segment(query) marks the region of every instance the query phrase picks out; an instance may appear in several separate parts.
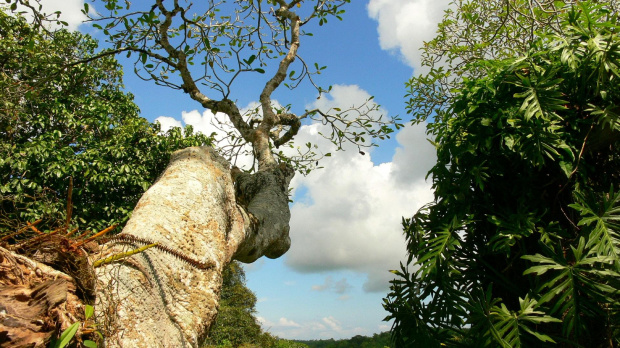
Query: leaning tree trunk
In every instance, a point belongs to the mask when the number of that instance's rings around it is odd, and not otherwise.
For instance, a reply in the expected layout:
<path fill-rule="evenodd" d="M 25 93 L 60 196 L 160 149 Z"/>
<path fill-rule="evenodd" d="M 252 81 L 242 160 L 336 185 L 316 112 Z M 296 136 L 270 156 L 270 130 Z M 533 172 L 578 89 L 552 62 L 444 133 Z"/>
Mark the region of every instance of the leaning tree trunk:
<path fill-rule="evenodd" d="M 294 173 L 288 166 L 276 166 L 252 175 L 231 171 L 228 163 L 208 147 L 185 149 L 174 153 L 168 167 L 158 180 L 141 198 L 124 230 L 106 244 L 100 258 L 155 243 L 158 245 L 129 258 L 97 268 L 98 283 L 96 309 L 97 319 L 106 338 L 106 347 L 198 347 L 217 314 L 223 269 L 233 258 L 249 263 L 264 255 L 273 258 L 281 256 L 290 246 L 289 232 L 288 185 Z"/>

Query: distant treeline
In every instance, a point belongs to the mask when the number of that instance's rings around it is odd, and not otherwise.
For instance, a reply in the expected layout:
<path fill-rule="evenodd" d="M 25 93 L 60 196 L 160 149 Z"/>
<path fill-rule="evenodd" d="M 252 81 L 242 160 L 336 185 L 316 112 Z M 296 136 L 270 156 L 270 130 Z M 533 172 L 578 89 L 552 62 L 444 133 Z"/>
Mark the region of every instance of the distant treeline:
<path fill-rule="evenodd" d="M 324 340 L 312 340 L 308 341 L 296 340 L 295 342 L 306 344 L 309 348 L 346 348 L 350 347 L 361 348 L 383 348 L 388 347 L 393 348 L 390 338 L 390 332 L 383 332 L 385 333 L 375 334 L 371 337 L 357 335 L 349 339 L 337 340 L 332 339 Z"/>

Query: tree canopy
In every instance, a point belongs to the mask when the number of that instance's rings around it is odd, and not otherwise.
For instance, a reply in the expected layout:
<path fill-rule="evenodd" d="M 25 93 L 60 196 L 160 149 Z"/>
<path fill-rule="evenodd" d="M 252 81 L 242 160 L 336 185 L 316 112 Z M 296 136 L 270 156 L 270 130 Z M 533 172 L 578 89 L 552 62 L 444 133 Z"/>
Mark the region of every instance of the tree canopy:
<path fill-rule="evenodd" d="M 124 223 L 143 192 L 150 186 L 165 167 L 172 151 L 190 146 L 210 144 L 210 137 L 193 133 L 191 128 L 170 130 L 166 135 L 160 132 L 159 125 L 150 123 L 140 116 L 132 95 L 123 91 L 121 66 L 111 55 L 94 59 L 98 43 L 87 35 L 63 30 L 48 32 L 28 25 L 24 19 L 0 12 L 0 92 L 3 96 L 0 101 L 0 187 L 0 229 L 11 229 L 23 223 L 43 218 L 53 225 L 64 221 L 71 177 L 73 184 L 73 219 L 84 228 L 102 229 L 113 224 Z"/>
<path fill-rule="evenodd" d="M 383 304 L 394 321 L 392 332 L 397 346 L 444 346 L 509 347 L 551 345 L 601 347 L 618 345 L 620 321 L 620 266 L 618 254 L 620 250 L 620 207 L 618 153 L 620 138 L 619 108 L 620 44 L 618 18 L 613 3 L 582 2 L 562 7 L 555 1 L 556 12 L 536 12 L 547 15 L 556 28 L 530 26 L 524 20 L 520 29 L 530 33 L 523 47 L 508 44 L 497 46 L 497 60 L 485 53 L 476 57 L 464 53 L 461 67 L 444 74 L 464 72 L 451 81 L 452 95 L 441 108 L 427 99 L 427 109 L 419 109 L 424 97 L 412 94 L 411 110 L 418 119 L 425 119 L 431 109 L 437 114 L 427 128 L 437 148 L 438 163 L 430 170 L 436 199 L 403 222 L 409 254 L 409 266 L 402 265 Z M 476 19 L 478 1 L 460 6 L 459 18 Z M 434 68 L 428 75 L 414 79 L 412 85 L 432 81 L 444 68 Z M 511 22 L 512 17 L 496 9 L 497 21 Z M 491 24 L 488 31 L 502 37 L 505 26 L 495 27 Z M 440 28 L 453 25 L 449 15 Z M 480 45 L 491 47 L 496 41 L 490 40 Z M 453 63 L 461 56 L 454 52 Z"/>
<path fill-rule="evenodd" d="M 310 31 L 334 18 L 342 19 L 345 5 L 351 0 L 327 0 L 305 1 L 263 0 L 207 1 L 197 4 L 180 1 L 165 2 L 161 0 L 137 3 L 121 3 L 116 0 L 100 1 L 106 7 L 98 13 L 92 13 L 86 4 L 84 12 L 88 15 L 93 26 L 102 30 L 112 48 L 100 54 L 124 53 L 135 58 L 134 71 L 143 79 L 184 92 L 216 116 L 214 123 L 229 135 L 217 147 L 234 164 L 237 156 L 243 154 L 251 156 L 255 159 L 252 171 L 274 167 L 278 163 L 287 163 L 302 173 L 307 174 L 325 154 L 325 150 L 310 146 L 284 151 L 282 147 L 290 146 L 303 122 L 318 121 L 330 126 L 331 132 L 322 135 L 329 139 L 341 150 L 343 142 L 350 142 L 360 147 L 374 146 L 373 139 L 389 137 L 395 119 L 384 119 L 372 116 L 379 106 L 370 100 L 346 110 L 334 108 L 329 110 L 305 110 L 299 115 L 294 113 L 292 105 L 275 103 L 272 94 L 282 86 L 293 89 L 305 80 L 313 85 L 319 94 L 331 90 L 315 83 L 313 78 L 327 67 L 314 63 L 305 61 L 298 51 L 304 36 L 313 35 Z M 248 76 L 265 83 L 254 97 L 259 103 L 258 108 L 244 112 L 235 100 L 236 87 L 241 79 Z"/>

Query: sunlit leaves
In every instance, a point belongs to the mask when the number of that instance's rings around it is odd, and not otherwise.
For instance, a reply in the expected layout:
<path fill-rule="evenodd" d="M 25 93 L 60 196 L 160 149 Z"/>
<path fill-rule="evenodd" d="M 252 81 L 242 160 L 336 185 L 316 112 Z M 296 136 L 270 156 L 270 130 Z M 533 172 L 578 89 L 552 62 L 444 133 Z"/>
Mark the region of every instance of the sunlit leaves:
<path fill-rule="evenodd" d="M 470 299 L 468 306 L 470 313 L 470 320 L 471 330 L 476 338 L 474 342 L 475 347 L 502 347 L 507 348 L 527 346 L 543 342 L 556 343 L 549 335 L 538 333 L 535 326 L 546 323 L 557 323 L 562 321 L 546 314 L 538 309 L 538 302 L 528 296 L 518 299 L 519 303 L 518 310 L 511 310 L 499 299 L 493 297 L 490 285 L 484 293 L 478 289 L 469 295 Z"/>
<path fill-rule="evenodd" d="M 620 192 L 614 192 L 613 186 L 609 193 L 592 196 L 590 193 L 589 197 L 578 191 L 575 192 L 576 203 L 569 205 L 581 213 L 582 218 L 578 224 L 589 227 L 591 231 L 588 238 L 587 248 L 594 248 L 593 250 L 598 256 L 611 257 L 614 261 L 616 271 L 620 271 Z"/>
<path fill-rule="evenodd" d="M 610 269 L 609 266 L 617 259 L 605 256 L 598 256 L 586 248 L 585 238 L 580 237 L 577 247 L 570 246 L 570 257 L 566 258 L 563 254 L 554 253 L 552 258 L 538 254 L 521 257 L 538 265 L 528 268 L 523 274 L 529 274 L 533 273 L 541 276 L 548 272 L 548 281 L 543 283 L 538 291 L 541 295 L 539 302 L 547 304 L 550 309 L 550 314 L 562 316 L 565 335 L 577 339 L 587 333 L 588 327 L 585 322 L 588 317 L 592 318 L 604 316 L 601 304 L 609 304 L 615 307 L 620 306 L 617 286 L 620 282 L 620 274 Z M 612 279 L 616 279 L 610 284 L 607 279 Z"/>
<path fill-rule="evenodd" d="M 178 128 L 161 135 L 159 127 L 138 116 L 138 108 L 133 102 L 133 97 L 122 90 L 122 69 L 113 57 L 104 57 L 87 63 L 64 66 L 63 64 L 91 57 L 97 44 L 91 37 L 59 30 L 51 36 L 33 30 L 23 21 L 0 13 L 0 151 L 3 155 L 0 161 L 0 230 L 18 221 L 31 221 L 42 218 L 60 222 L 65 211 L 69 178 L 73 178 L 73 221 L 83 228 L 101 229 L 115 223 L 125 223 L 141 195 L 154 181 L 165 166 L 172 151 L 189 146 L 208 144 L 210 140 L 207 136 L 194 134 L 189 128 L 183 132 Z M 37 42 L 37 50 L 30 50 L 30 41 Z"/>
<path fill-rule="evenodd" d="M 543 15 L 560 15 L 552 21 L 566 30 L 549 31 L 546 27 L 536 33 L 519 54 L 496 60 L 476 60 L 469 50 L 462 57 L 455 51 L 434 52 L 468 60 L 451 72 L 439 66 L 428 74 L 412 79 L 409 86 L 419 92 L 410 106 L 416 121 L 423 120 L 427 112 L 436 111 L 435 120 L 428 128 L 437 149 L 437 165 L 430 170 L 436 198 L 404 224 L 410 261 L 417 268 L 411 273 L 405 266 L 399 271 L 384 305 L 395 321 L 392 332 L 396 342 L 412 341 L 420 346 L 424 337 L 446 346 L 503 347 L 540 346 L 554 343 L 581 346 L 618 345 L 620 334 L 620 276 L 619 271 L 620 223 L 618 107 L 620 103 L 620 82 L 617 75 L 618 22 L 605 6 L 580 1 L 576 7 L 557 12 L 549 11 Z M 479 10 L 463 4 L 457 17 L 479 22 Z M 518 38 L 510 38 L 515 41 L 496 41 L 498 53 L 514 52 Z M 442 35 L 454 34 L 442 30 L 432 45 L 442 45 Z M 521 34 L 524 28 L 508 27 L 501 29 Z M 522 6 L 525 2 L 509 2 L 510 6 Z M 444 88 L 457 80 L 448 94 Z M 483 8 L 493 4 L 473 2 Z M 443 22 L 445 30 L 455 24 Z"/>

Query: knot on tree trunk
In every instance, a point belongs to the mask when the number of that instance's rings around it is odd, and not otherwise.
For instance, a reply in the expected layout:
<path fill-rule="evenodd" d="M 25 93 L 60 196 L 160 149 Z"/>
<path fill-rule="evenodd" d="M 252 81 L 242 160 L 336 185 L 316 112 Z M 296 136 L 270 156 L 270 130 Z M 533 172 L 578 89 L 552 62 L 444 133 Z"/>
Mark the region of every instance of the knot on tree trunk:
<path fill-rule="evenodd" d="M 265 169 L 253 174 L 236 172 L 233 176 L 235 183 L 235 194 L 237 203 L 245 208 L 253 222 L 250 228 L 246 230 L 246 239 L 235 254 L 234 258 L 242 262 L 251 263 L 263 255 L 272 258 L 277 258 L 284 254 L 290 247 L 289 227 L 290 215 L 288 193 L 290 182 L 294 175 L 294 169 L 288 165 L 284 163 Z"/>

